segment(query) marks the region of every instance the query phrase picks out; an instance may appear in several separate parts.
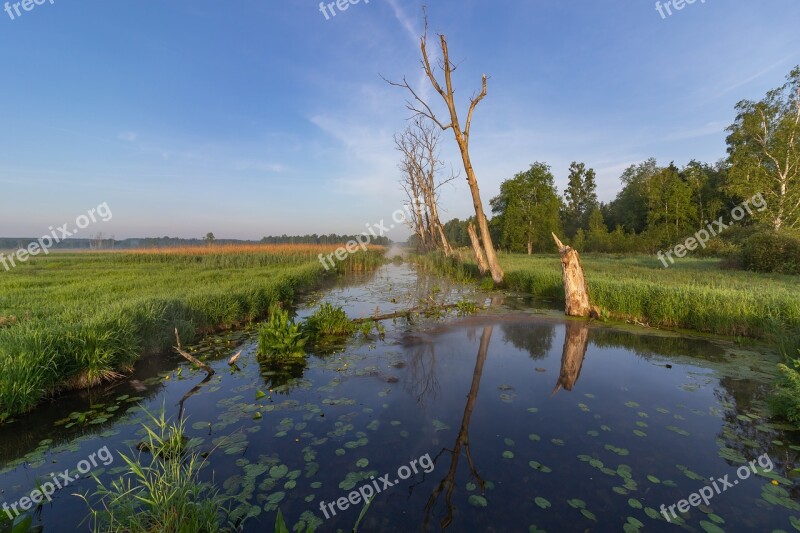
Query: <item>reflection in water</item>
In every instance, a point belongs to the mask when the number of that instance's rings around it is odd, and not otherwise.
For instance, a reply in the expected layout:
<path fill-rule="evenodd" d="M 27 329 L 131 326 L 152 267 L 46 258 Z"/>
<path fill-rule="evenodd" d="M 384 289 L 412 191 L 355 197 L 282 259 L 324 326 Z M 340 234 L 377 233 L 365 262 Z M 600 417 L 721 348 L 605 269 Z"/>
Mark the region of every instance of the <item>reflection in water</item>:
<path fill-rule="evenodd" d="M 404 388 L 409 394 L 413 396 L 418 404 L 423 405 L 428 396 L 431 400 L 435 400 L 440 390 L 436 361 L 436 350 L 435 343 L 431 342 L 424 342 L 410 349 L 407 366 L 408 370 Z"/>
<path fill-rule="evenodd" d="M 589 329 L 586 323 L 569 321 L 565 327 L 565 337 L 561 363 L 560 375 L 552 393 L 554 395 L 562 388 L 571 392 L 579 377 L 588 346 L 589 334 Z"/>
<path fill-rule="evenodd" d="M 472 476 L 476 479 L 482 495 L 485 490 L 485 482 L 480 476 L 474 464 L 470 448 L 469 435 L 469 426 L 472 414 L 477 398 L 481 379 L 494 326 L 485 326 L 481 338 L 471 385 L 464 411 L 459 431 L 453 450 L 444 449 L 436 456 L 435 463 L 443 452 L 450 452 L 452 456 L 450 468 L 446 476 L 434 489 L 425 506 L 424 530 L 428 530 L 430 522 L 431 512 L 442 492 L 446 490 L 445 497 L 445 502 L 447 510 L 446 516 L 439 522 L 443 531 L 452 523 L 454 509 L 452 498 L 456 483 L 455 478 L 462 447 L 464 448 Z"/>
<path fill-rule="evenodd" d="M 262 377 L 266 388 L 272 393 L 288 395 L 302 384 L 301 379 L 307 367 L 307 359 L 299 359 L 298 361 L 284 362 L 274 362 L 259 358 L 258 360 L 260 371 Z"/>
<path fill-rule="evenodd" d="M 504 336 L 505 342 L 510 342 L 514 347 L 529 352 L 532 359 L 542 359 L 546 357 L 551 349 L 553 340 L 555 335 L 555 329 L 550 324 L 532 323 L 509 323 L 501 326 Z"/>

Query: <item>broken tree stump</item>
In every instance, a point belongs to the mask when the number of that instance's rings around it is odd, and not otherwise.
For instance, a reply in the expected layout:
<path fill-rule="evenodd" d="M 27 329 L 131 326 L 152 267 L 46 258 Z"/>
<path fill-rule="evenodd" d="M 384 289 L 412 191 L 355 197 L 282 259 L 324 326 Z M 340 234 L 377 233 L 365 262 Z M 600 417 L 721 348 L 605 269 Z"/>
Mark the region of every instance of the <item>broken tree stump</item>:
<path fill-rule="evenodd" d="M 598 308 L 590 304 L 588 285 L 585 279 L 578 252 L 572 248 L 563 244 L 556 235 L 551 233 L 560 253 L 562 266 L 562 275 L 565 294 L 565 315 L 570 316 L 599 318 Z"/>

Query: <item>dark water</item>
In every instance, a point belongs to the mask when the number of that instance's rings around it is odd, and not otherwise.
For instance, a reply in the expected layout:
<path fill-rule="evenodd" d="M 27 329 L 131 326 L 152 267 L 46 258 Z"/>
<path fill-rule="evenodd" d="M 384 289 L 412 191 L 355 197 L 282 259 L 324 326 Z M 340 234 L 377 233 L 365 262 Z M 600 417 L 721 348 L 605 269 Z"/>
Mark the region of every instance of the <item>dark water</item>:
<path fill-rule="evenodd" d="M 307 315 L 320 298 L 341 305 L 354 317 L 405 309 L 429 298 L 452 303 L 464 297 L 491 307 L 474 317 L 444 316 L 386 323 L 386 339 L 358 338 L 322 356 L 315 355 L 290 375 L 256 361 L 252 333 L 239 332 L 207 341 L 197 349 L 219 371 L 211 381 L 186 398 L 204 376 L 172 358 L 149 359 L 137 368 L 137 381 L 90 394 L 66 396 L 0 431 L 0 500 L 10 504 L 31 491 L 52 472 L 64 472 L 105 446 L 115 455 L 114 463 L 91 470 L 105 480 L 121 470 L 120 452 L 127 452 L 142 439 L 143 408 L 177 417 L 181 398 L 190 435 L 203 451 L 214 450 L 204 476 L 233 497 L 246 531 L 270 531 L 279 507 L 289 523 L 314 523 L 320 531 L 351 531 L 363 505 L 359 502 L 344 511 L 326 506 L 327 518 L 320 508 L 366 486 L 380 489 L 359 531 L 668 531 L 676 528 L 659 513 L 714 481 L 727 475 L 731 486 L 682 516 L 681 526 L 688 531 L 789 531 L 800 528 L 800 491 L 789 472 L 797 466 L 799 435 L 767 420 L 763 397 L 775 362 L 771 356 L 717 341 L 570 321 L 509 295 L 490 297 L 393 264 L 373 275 L 354 277 L 318 295 L 310 295 L 298 315 Z M 72 494 L 93 489 L 91 480 L 77 479 L 37 513 L 47 531 L 85 530 L 86 505 Z M 759 473 L 740 480 L 736 469 L 752 460 Z M 225 360 L 241 349 L 240 372 L 230 373 Z"/>

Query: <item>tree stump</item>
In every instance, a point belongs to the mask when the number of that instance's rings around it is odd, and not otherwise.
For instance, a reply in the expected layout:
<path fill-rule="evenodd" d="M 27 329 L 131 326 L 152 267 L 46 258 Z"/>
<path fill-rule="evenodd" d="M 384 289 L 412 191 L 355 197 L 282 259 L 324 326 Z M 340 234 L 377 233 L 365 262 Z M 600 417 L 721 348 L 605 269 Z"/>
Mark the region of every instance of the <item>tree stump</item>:
<path fill-rule="evenodd" d="M 578 252 L 572 248 L 563 244 L 556 235 L 551 233 L 560 252 L 562 267 L 562 275 L 565 294 L 565 315 L 570 316 L 599 318 L 599 313 L 597 307 L 590 304 L 588 285 L 585 279 Z"/>

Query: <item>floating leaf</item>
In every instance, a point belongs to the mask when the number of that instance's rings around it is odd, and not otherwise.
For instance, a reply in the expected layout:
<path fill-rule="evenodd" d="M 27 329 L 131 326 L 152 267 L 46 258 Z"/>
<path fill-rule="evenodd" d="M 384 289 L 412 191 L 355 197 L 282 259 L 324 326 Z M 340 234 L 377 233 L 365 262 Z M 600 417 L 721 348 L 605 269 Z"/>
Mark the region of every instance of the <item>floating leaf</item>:
<path fill-rule="evenodd" d="M 469 496 L 468 501 L 469 504 L 475 507 L 483 508 L 487 507 L 488 503 L 487 499 L 481 495 L 473 494 Z"/>
<path fill-rule="evenodd" d="M 548 500 L 542 497 L 537 497 L 533 500 L 535 501 L 536 505 L 542 509 L 547 509 L 551 507 L 552 505 Z"/>

